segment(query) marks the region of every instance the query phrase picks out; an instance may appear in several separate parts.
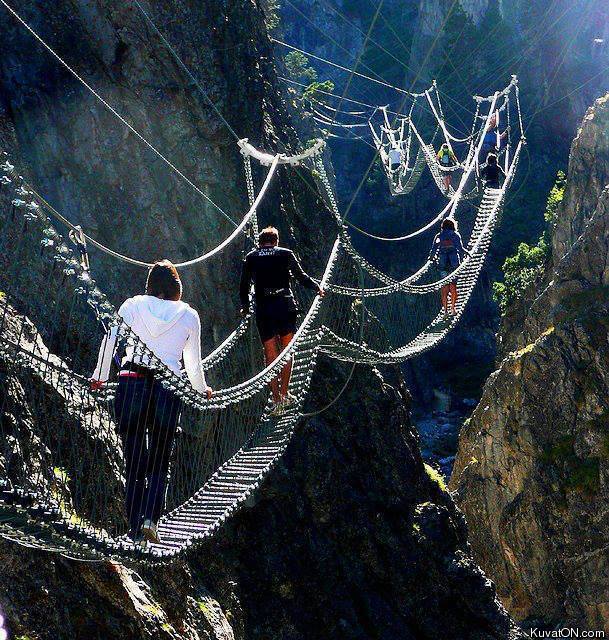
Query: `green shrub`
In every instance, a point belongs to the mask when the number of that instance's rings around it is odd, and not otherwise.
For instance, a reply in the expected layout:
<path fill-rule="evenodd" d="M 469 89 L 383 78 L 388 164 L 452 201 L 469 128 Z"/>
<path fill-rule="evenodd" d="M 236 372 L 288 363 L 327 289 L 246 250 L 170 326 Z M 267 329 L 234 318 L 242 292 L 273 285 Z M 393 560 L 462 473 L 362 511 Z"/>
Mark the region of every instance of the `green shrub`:
<path fill-rule="evenodd" d="M 315 98 L 321 101 L 323 95 L 321 93 L 319 97 L 315 95 L 317 91 L 323 91 L 327 93 L 333 93 L 335 86 L 333 82 L 329 80 L 321 81 L 322 82 L 317 81 L 310 83 L 304 91 L 302 95 L 303 99 L 308 99 Z"/>
<path fill-rule="evenodd" d="M 545 221 L 552 226 L 556 224 L 559 206 L 563 200 L 566 184 L 566 177 L 564 171 L 559 171 L 557 175 L 556 181 L 549 194 L 545 211 L 544 216 Z"/>
<path fill-rule="evenodd" d="M 262 7 L 264 12 L 265 20 L 265 24 L 268 30 L 270 31 L 274 29 L 278 26 L 280 20 L 279 15 L 280 4 L 278 0 L 261 0 Z"/>
<path fill-rule="evenodd" d="M 523 242 L 519 244 L 516 253 L 506 259 L 502 267 L 503 275 L 503 282 L 493 282 L 493 297 L 498 304 L 502 315 L 506 313 L 507 309 L 517 300 L 521 298 L 526 290 L 537 278 L 543 271 L 546 262 L 550 254 L 550 241 L 548 228 L 546 229 L 535 246 Z M 547 200 L 544 218 L 550 229 L 556 224 L 559 206 L 563 199 L 566 183 L 565 173 L 559 170 L 555 183 L 550 192 Z"/>
<path fill-rule="evenodd" d="M 310 100 L 314 98 L 320 101 L 324 98 L 323 94 L 315 95 L 319 91 L 330 93 L 334 91 L 335 86 L 333 82 L 329 80 L 322 81 L 318 80 L 318 75 L 315 69 L 309 65 L 309 59 L 304 55 L 297 51 L 293 51 L 284 56 L 284 62 L 289 76 L 296 81 L 306 85 L 301 94 L 303 100 Z"/>
<path fill-rule="evenodd" d="M 531 246 L 524 242 L 519 244 L 516 254 L 506 259 L 502 268 L 505 281 L 493 283 L 493 293 L 495 301 L 499 304 L 502 315 L 505 314 L 510 305 L 522 296 L 527 288 L 533 283 L 542 271 L 549 253 L 549 247 L 544 234 L 536 245 Z"/>
<path fill-rule="evenodd" d="M 307 57 L 298 51 L 292 51 L 284 57 L 284 62 L 291 78 L 298 81 L 308 81 L 313 82 L 318 78 L 316 70 L 309 66 L 309 61 Z"/>

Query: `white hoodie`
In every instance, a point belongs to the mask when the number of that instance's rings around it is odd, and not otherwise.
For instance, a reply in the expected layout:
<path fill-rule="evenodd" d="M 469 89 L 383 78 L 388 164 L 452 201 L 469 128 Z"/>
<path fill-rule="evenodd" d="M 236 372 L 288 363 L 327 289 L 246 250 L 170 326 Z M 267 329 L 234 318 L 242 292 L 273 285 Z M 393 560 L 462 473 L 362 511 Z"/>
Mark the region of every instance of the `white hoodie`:
<path fill-rule="evenodd" d="M 402 156 L 401 152 L 399 148 L 393 148 L 389 151 L 388 155 L 390 162 L 391 166 L 392 165 L 400 164 Z"/>
<path fill-rule="evenodd" d="M 205 393 L 208 388 L 201 364 L 201 327 L 198 312 L 182 301 L 163 300 L 154 296 L 140 295 L 126 300 L 117 312 L 132 330 L 163 363 L 176 374 L 181 375 L 180 360 L 184 361 L 185 370 L 192 385 L 198 392 Z M 116 345 L 118 327 L 113 327 L 101 344 L 98 360 L 92 379 L 104 382 L 108 380 L 112 359 Z M 149 358 L 145 355 L 136 354 L 131 340 L 127 342 L 126 354 L 121 364 L 131 363 L 149 366 Z"/>

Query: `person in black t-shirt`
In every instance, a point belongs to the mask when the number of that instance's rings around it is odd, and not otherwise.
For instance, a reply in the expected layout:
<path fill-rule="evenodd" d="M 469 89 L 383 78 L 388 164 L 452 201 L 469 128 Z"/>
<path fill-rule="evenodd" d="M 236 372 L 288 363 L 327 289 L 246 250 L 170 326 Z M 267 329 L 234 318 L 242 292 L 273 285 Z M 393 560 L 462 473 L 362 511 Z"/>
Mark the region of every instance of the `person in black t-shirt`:
<path fill-rule="evenodd" d="M 498 163 L 496 155 L 491 153 L 487 157 L 487 164 L 480 170 L 480 175 L 486 186 L 492 188 L 497 189 L 501 188 L 501 185 L 506 176 L 504 171 Z"/>
<path fill-rule="evenodd" d="M 249 253 L 243 262 L 240 286 L 240 296 L 242 315 L 249 311 L 249 294 L 251 283 L 254 282 L 254 293 L 256 304 L 256 323 L 263 346 L 266 364 L 272 363 L 292 339 L 296 329 L 296 321 L 298 310 L 291 288 L 292 276 L 302 285 L 317 292 L 322 297 L 325 292 L 303 269 L 292 251 L 278 246 L 279 236 L 277 229 L 273 227 L 267 227 L 259 233 L 259 248 Z M 273 379 L 270 384 L 276 409 L 280 411 L 296 400 L 288 392 L 292 363 L 290 358 L 283 368 L 279 379 Z"/>

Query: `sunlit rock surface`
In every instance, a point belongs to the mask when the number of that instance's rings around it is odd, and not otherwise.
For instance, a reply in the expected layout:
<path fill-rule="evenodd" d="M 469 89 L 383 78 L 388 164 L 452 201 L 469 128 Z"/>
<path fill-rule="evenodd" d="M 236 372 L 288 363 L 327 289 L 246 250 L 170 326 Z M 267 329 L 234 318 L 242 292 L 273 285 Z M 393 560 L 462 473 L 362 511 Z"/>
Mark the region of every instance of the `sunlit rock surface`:
<path fill-rule="evenodd" d="M 609 439 L 609 188 L 609 96 L 598 100 L 586 115 L 572 147 L 566 192 L 553 235 L 553 253 L 541 286 L 528 292 L 524 301 L 508 319 L 500 336 L 506 356 L 485 386 L 481 402 L 461 434 L 451 487 L 457 491 L 458 501 L 467 518 L 474 555 L 493 580 L 506 607 L 517 619 L 540 620 L 548 624 L 571 623 L 594 629 L 609 629 L 609 569 L 606 556 L 609 495 L 607 491 Z"/>

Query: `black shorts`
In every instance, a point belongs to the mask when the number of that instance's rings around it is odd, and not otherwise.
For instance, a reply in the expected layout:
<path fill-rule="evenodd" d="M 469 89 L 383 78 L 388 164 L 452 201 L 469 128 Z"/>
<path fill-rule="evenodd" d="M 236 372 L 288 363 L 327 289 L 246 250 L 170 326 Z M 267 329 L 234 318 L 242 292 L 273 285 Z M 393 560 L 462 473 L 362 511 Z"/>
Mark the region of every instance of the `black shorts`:
<path fill-rule="evenodd" d="M 437 265 L 437 272 L 440 279 L 447 277 L 451 273 L 458 267 L 452 265 L 448 262 L 442 262 Z"/>
<path fill-rule="evenodd" d="M 296 328 L 298 312 L 294 300 L 289 297 L 279 297 L 275 298 L 270 298 L 257 302 L 256 311 L 256 323 L 261 340 L 265 342 L 276 336 L 284 336 L 295 332 Z"/>

